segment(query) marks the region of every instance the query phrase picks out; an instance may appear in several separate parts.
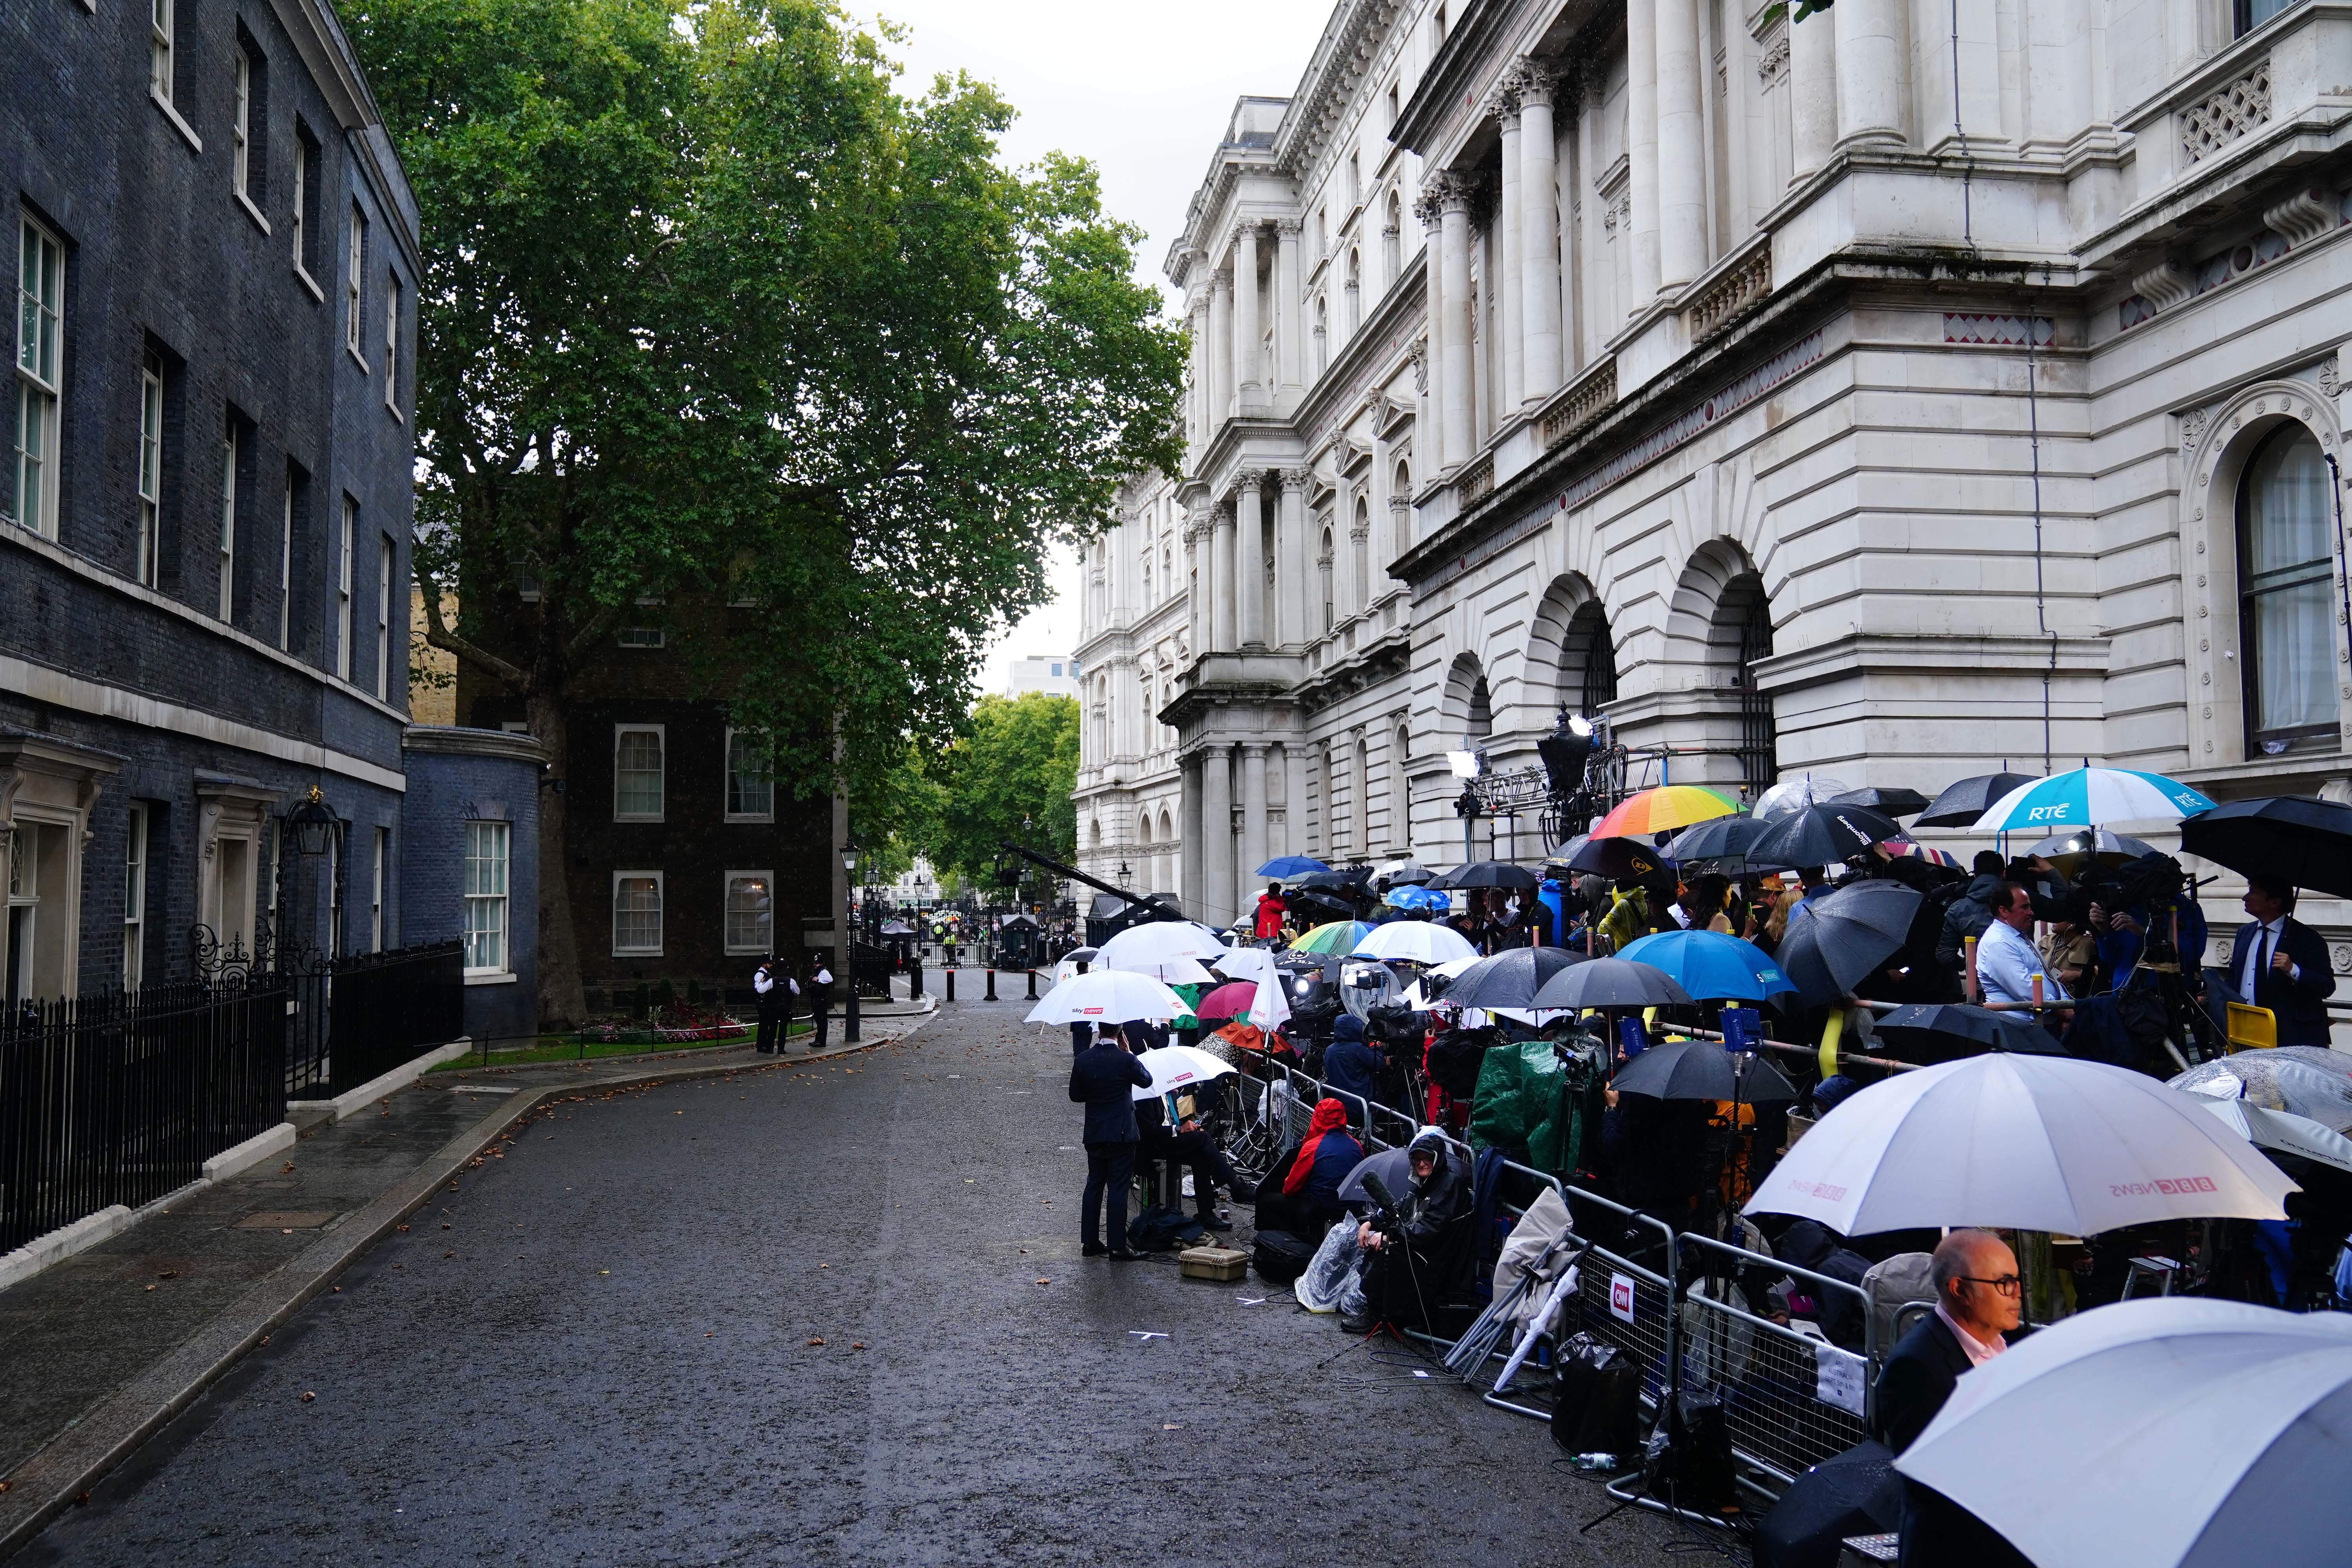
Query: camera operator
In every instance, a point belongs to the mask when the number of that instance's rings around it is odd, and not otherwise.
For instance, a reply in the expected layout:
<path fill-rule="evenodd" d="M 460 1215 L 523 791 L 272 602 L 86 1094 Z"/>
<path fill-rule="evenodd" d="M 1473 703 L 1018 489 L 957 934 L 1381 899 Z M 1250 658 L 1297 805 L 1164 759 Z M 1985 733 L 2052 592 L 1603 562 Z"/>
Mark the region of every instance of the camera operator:
<path fill-rule="evenodd" d="M 1464 1163 L 1437 1128 L 1424 1127 L 1415 1135 L 1407 1153 L 1413 1177 L 1406 1193 L 1396 1197 L 1395 1208 L 1382 1210 L 1360 1225 L 1357 1240 L 1365 1252 L 1365 1313 L 1341 1320 L 1344 1332 L 1365 1335 L 1381 1321 L 1428 1329 L 1427 1310 L 1446 1289 L 1447 1243 L 1471 1198 Z"/>
<path fill-rule="evenodd" d="M 1365 1021 L 1344 1010 L 1333 1020 L 1331 1043 L 1323 1054 L 1321 1071 L 1328 1092 L 1348 1107 L 1350 1121 L 1360 1125 L 1368 1114 L 1367 1104 L 1378 1097 L 1380 1078 L 1387 1067 L 1386 1056 L 1367 1042 Z"/>

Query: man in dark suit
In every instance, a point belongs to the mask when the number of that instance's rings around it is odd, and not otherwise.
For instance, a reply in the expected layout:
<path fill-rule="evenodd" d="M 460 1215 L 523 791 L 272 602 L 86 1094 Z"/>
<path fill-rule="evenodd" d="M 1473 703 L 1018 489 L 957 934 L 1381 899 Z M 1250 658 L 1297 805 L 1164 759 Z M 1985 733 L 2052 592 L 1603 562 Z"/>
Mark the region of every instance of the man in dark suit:
<path fill-rule="evenodd" d="M 1084 1142 L 1089 1169 L 1082 1197 L 1082 1255 L 1132 1261 L 1142 1256 L 1127 1246 L 1128 1199 L 1139 1134 L 1131 1090 L 1150 1085 L 1150 1072 L 1126 1049 L 1117 1030 L 1075 1056 L 1068 1092 L 1070 1100 L 1085 1106 Z M 1108 1207 L 1108 1245 L 1100 1224 L 1107 1199 Z"/>
<path fill-rule="evenodd" d="M 2242 905 L 2252 920 L 2239 931 L 2229 964 L 2229 976 L 2242 1000 L 2273 1012 L 2277 1025 L 2277 1044 L 2326 1047 L 2330 1041 L 2325 1000 L 2336 988 L 2330 955 L 2323 938 L 2291 916 L 2296 896 L 2293 887 L 2274 887 L 2251 879 Z"/>
<path fill-rule="evenodd" d="M 2017 1261 L 2010 1247 L 1989 1231 L 1955 1229 L 1934 1251 L 1930 1276 L 1938 1295 L 1935 1311 L 1906 1332 L 1882 1366 L 1876 1388 L 1876 1419 L 1880 1439 L 1899 1457 L 1928 1426 L 1949 1398 L 1959 1377 L 2006 1350 L 2005 1332 L 2019 1327 L 2021 1316 L 2021 1284 Z M 1997 1533 L 1942 1495 L 1906 1479 L 1900 1562 L 1908 1568 L 2000 1568 L 2027 1562 Z"/>

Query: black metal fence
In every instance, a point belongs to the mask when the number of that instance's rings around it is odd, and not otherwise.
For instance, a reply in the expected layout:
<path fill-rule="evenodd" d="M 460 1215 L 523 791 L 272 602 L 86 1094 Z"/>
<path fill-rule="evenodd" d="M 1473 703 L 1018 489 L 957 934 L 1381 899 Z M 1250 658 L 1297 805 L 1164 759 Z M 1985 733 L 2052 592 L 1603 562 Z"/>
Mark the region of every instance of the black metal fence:
<path fill-rule="evenodd" d="M 888 949 L 854 939 L 850 943 L 852 981 L 858 996 L 887 1001 L 890 999 L 889 978 L 893 969 L 892 956 Z"/>
<path fill-rule="evenodd" d="M 278 974 L 261 977 L 284 984 L 291 1003 L 287 1072 L 289 1098 L 331 1098 L 369 1082 L 431 1048 L 464 1035 L 464 944 L 454 942 L 310 963 L 296 958 Z"/>
<path fill-rule="evenodd" d="M 199 1177 L 205 1160 L 283 1121 L 287 1094 L 287 992 L 275 976 L 264 974 L 235 986 L 177 984 L 22 1006 L 0 1015 L 0 1252 L 114 1205 L 139 1207 Z"/>

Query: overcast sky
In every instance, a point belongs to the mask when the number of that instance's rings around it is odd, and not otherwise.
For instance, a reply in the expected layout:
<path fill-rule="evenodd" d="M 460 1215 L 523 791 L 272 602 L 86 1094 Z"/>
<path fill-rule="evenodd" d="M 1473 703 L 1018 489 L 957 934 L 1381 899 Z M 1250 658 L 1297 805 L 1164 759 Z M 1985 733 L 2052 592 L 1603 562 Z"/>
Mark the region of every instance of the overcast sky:
<path fill-rule="evenodd" d="M 854 10 L 906 26 L 911 36 L 891 53 L 905 65 L 901 91 L 919 93 L 937 73 L 961 69 L 993 85 L 1020 113 L 1003 142 L 1007 160 L 1019 165 L 1054 149 L 1086 157 L 1099 167 L 1107 208 L 1148 233 L 1139 256 L 1140 276 L 1164 285 L 1160 268 L 1239 95 L 1286 96 L 1295 88 L 1332 8 L 1333 0 L 1189 0 L 1182 7 L 1107 0 L 891 0 L 877 7 L 851 0 Z M 1078 638 L 1076 563 L 1066 558 L 1055 565 L 1058 600 L 1026 618 L 993 650 L 981 689 L 1000 690 L 1011 658 L 1029 654 L 1067 655 Z"/>

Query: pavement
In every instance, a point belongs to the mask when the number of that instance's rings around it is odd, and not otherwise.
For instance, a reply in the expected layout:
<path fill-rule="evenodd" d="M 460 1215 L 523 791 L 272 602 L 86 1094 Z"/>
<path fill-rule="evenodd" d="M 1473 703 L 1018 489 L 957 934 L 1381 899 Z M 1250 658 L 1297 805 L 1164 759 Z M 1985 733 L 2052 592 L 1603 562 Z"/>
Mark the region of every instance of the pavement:
<path fill-rule="evenodd" d="M 1417 1356 L 1298 1310 L 1286 1290 L 1181 1279 L 1171 1258 L 1137 1263 L 1079 1258 L 1076 1202 L 1085 1166 L 1066 1095 L 1067 1033 L 1020 1021 L 1026 1004 L 959 1002 L 909 1035 L 856 1056 L 656 1081 L 603 1065 L 542 1094 L 414 1089 L 344 1126 L 415 1162 L 455 1101 L 530 1100 L 477 1165 L 469 1156 L 106 1476 L 15 1560 L 22 1563 L 1292 1563 L 1429 1560 L 1449 1566 L 1659 1563 L 1677 1527 L 1649 1513 L 1628 1513 L 1580 1536 L 1576 1527 L 1608 1505 L 1598 1487 L 1556 1463 L 1544 1428 L 1482 1404 Z M 148 1310 L 214 1289 L 211 1263 L 168 1282 L 92 1262 L 80 1288 L 92 1299 Z M 289 1227 L 236 1224 L 309 1188 L 261 1188 L 201 1220 L 260 1260 Z M 474 1104 L 434 1158 L 501 1116 Z M 373 1142 L 344 1152 L 354 1199 Z M 61 1338 L 1 1363 L 68 1353 Z M 301 1181 L 320 1133 L 290 1155 Z"/>

